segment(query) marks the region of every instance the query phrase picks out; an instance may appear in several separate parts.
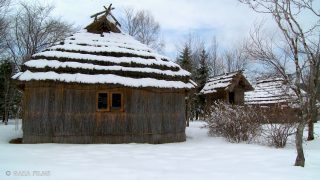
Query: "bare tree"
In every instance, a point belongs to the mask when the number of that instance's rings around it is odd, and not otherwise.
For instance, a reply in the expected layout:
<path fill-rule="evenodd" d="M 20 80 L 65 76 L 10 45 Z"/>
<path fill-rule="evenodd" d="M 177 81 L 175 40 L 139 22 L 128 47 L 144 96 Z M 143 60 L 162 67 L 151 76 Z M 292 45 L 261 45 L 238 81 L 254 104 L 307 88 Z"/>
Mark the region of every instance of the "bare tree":
<path fill-rule="evenodd" d="M 4 61 L 0 63 L 1 67 L 1 71 L 0 76 L 2 80 L 1 83 L 0 96 L 4 100 L 0 102 L 1 111 L 3 108 L 3 118 L 5 122 L 8 122 L 8 118 L 13 115 L 20 106 L 21 94 L 15 87 L 11 79 L 12 74 L 19 68 L 22 63 L 30 59 L 32 54 L 36 53 L 60 41 L 67 35 L 73 31 L 72 26 L 62 21 L 58 18 L 54 18 L 51 16 L 52 6 L 45 6 L 37 4 L 27 4 L 23 3 L 16 6 L 20 7 L 14 12 L 12 17 L 3 21 L 2 20 L 4 16 L 0 17 L 1 30 L 6 30 L 0 41 L 4 42 L 6 52 Z M 9 1 L 1 0 L 0 3 L 6 3 Z M 3 4 L 0 4 L 0 11 L 2 14 L 1 8 Z M 1 28 L 4 23 L 5 28 Z M 1 36 L 4 33 L 0 33 Z"/>
<path fill-rule="evenodd" d="M 208 48 L 209 60 L 209 65 L 210 71 L 212 76 L 216 76 L 222 73 L 223 73 L 224 65 L 221 56 L 219 54 L 219 45 L 215 36 L 214 36 Z"/>
<path fill-rule="evenodd" d="M 143 43 L 159 51 L 162 51 L 164 47 L 164 43 L 162 39 L 161 38 L 160 33 L 161 29 L 159 23 L 155 20 L 153 16 L 149 11 L 143 10 L 136 11 L 130 8 L 126 8 L 124 11 L 124 15 L 121 21 L 122 25 L 122 27 L 129 35 L 133 36 L 138 40 Z"/>
<path fill-rule="evenodd" d="M 320 82 L 320 33 L 319 35 L 318 42 L 314 44 L 313 45 L 312 50 L 314 53 L 309 58 L 311 57 L 310 68 L 309 67 L 310 72 L 307 74 L 309 75 L 308 80 L 306 84 L 307 92 L 311 95 L 309 105 L 310 105 L 308 128 L 308 136 L 307 140 L 314 140 L 314 123 L 317 122 L 318 110 L 316 103 L 317 105 L 317 97 L 319 97 L 320 93 L 319 89 L 320 87 L 319 80 Z"/>
<path fill-rule="evenodd" d="M 121 20 L 122 28 L 122 29 L 128 33 L 128 34 L 133 36 L 137 36 L 139 27 L 138 28 L 139 22 L 135 22 L 137 21 L 137 18 L 135 18 L 136 14 L 134 10 L 135 9 L 130 8 L 126 8 L 125 10 L 124 8 L 124 18 L 123 16 Z"/>
<path fill-rule="evenodd" d="M 225 65 L 226 71 L 228 72 L 232 72 L 236 71 L 243 70 L 245 69 L 248 63 L 248 59 L 247 54 L 243 52 L 244 46 L 241 44 L 235 46 L 234 47 L 227 50 L 225 50 L 223 57 Z"/>
<path fill-rule="evenodd" d="M 60 41 L 64 38 L 70 33 L 74 32 L 73 26 L 61 20 L 61 19 L 52 17 L 51 13 L 53 9 L 53 6 L 45 6 L 37 4 L 31 4 L 21 3 L 19 10 L 15 14 L 12 20 L 11 32 L 7 39 L 7 44 L 9 48 L 10 54 L 13 60 L 17 67 L 22 63 L 30 59 L 32 54 L 34 54 Z"/>
<path fill-rule="evenodd" d="M 319 87 L 319 65 L 320 61 L 315 52 L 313 46 L 315 44 L 315 36 L 319 31 L 319 11 L 313 5 L 313 0 L 238 0 L 243 3 L 244 3 L 257 12 L 262 13 L 267 13 L 271 14 L 277 25 L 285 40 L 292 60 L 295 68 L 294 73 L 295 77 L 293 89 L 298 98 L 300 115 L 301 115 L 296 133 L 296 143 L 297 157 L 294 165 L 304 167 L 305 161 L 303 147 L 303 132 L 306 125 L 311 122 L 316 110 L 316 99 Z M 301 25 L 301 16 L 307 12 L 312 14 L 317 21 L 310 27 L 306 28 Z M 308 85 L 306 97 L 304 97 L 301 87 L 301 82 L 308 82 Z M 261 53 L 273 58 L 273 54 L 268 54 L 269 50 Z M 288 76 L 284 73 L 282 74 L 286 79 L 290 80 Z M 275 67 L 278 65 L 273 63 L 275 61 L 270 61 Z M 304 76 L 307 71 L 308 75 Z M 277 68 L 281 70 L 281 66 Z M 308 77 L 308 79 L 304 79 L 304 77 Z"/>
<path fill-rule="evenodd" d="M 8 22 L 7 17 L 6 15 L 8 10 L 7 8 L 10 2 L 9 0 L 0 0 L 0 55 L 3 52 L 6 47 L 6 45 L 5 38 L 8 32 Z"/>
<path fill-rule="evenodd" d="M 269 71 L 263 73 L 267 76 L 274 75 L 278 77 L 284 77 L 285 81 L 289 81 L 288 76 L 291 72 L 289 71 L 290 61 L 292 60 L 290 48 L 285 42 L 281 44 L 281 37 L 277 37 L 273 31 L 271 34 L 264 33 L 263 23 L 259 24 L 255 24 L 254 28 L 250 31 L 250 36 L 244 47 L 244 51 L 247 55 L 249 60 L 253 60 L 253 61 L 257 60 Z"/>

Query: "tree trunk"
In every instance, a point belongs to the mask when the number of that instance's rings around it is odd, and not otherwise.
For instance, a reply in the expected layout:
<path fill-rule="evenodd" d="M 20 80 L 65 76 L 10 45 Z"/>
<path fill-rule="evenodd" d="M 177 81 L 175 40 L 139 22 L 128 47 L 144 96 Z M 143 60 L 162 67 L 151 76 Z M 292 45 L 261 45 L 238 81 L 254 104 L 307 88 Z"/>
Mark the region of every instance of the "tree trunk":
<path fill-rule="evenodd" d="M 196 118 L 194 119 L 199 120 L 199 112 L 197 108 L 196 111 Z"/>
<path fill-rule="evenodd" d="M 4 124 L 7 125 L 8 125 L 8 113 L 6 111 L 5 115 L 5 119 Z"/>
<path fill-rule="evenodd" d="M 297 155 L 295 163 L 295 166 L 299 166 L 304 167 L 305 165 L 305 160 L 303 148 L 303 133 L 305 125 L 305 124 L 302 119 L 302 122 L 300 122 L 297 128 L 296 135 L 296 145 Z"/>
<path fill-rule="evenodd" d="M 8 82 L 5 78 L 5 86 L 6 90 L 5 88 L 4 101 L 4 122 L 6 126 L 8 123 L 9 107 L 7 106 L 9 106 L 8 102 L 9 94 L 9 80 Z"/>
<path fill-rule="evenodd" d="M 186 123 L 186 127 L 189 127 L 189 96 L 185 101 L 185 113 Z"/>
<path fill-rule="evenodd" d="M 314 97 L 314 100 L 311 100 L 311 105 L 310 116 L 308 123 L 308 136 L 307 140 L 310 141 L 314 140 L 314 124 L 317 120 L 317 114 L 318 116 L 316 105 L 316 100 L 315 100 L 316 98 Z"/>
<path fill-rule="evenodd" d="M 5 120 L 5 112 L 3 112 L 2 115 L 2 121 L 4 124 Z"/>
<path fill-rule="evenodd" d="M 311 118 L 308 123 L 308 136 L 307 140 L 310 141 L 314 140 L 314 123 L 312 118 Z"/>
<path fill-rule="evenodd" d="M 4 110 L 4 124 L 7 125 L 8 125 L 8 113 L 9 115 L 8 110 L 9 110 L 7 101 L 7 97 L 5 95 L 5 102 L 4 107 L 5 105 Z"/>

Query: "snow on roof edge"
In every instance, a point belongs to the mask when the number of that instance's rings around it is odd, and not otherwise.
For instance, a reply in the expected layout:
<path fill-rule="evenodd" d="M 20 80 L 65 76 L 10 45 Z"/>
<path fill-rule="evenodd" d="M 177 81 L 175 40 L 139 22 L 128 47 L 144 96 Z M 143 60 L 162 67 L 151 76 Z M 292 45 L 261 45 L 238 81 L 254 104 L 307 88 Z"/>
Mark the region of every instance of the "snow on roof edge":
<path fill-rule="evenodd" d="M 28 70 L 24 72 L 16 74 L 11 78 L 20 81 L 30 81 L 35 80 L 44 81 L 48 80 L 73 83 L 96 84 L 113 84 L 117 85 L 117 84 L 129 87 L 135 87 L 139 88 L 144 87 L 152 87 L 161 88 L 168 89 L 166 88 L 179 89 L 191 89 L 195 87 L 191 82 L 186 83 L 179 81 L 173 81 L 161 80 L 150 78 L 143 78 L 135 79 L 137 78 L 124 77 L 116 75 L 111 74 L 107 74 L 91 75 L 78 73 L 74 74 L 61 73 L 61 74 L 52 71 L 48 72 L 32 72 Z"/>

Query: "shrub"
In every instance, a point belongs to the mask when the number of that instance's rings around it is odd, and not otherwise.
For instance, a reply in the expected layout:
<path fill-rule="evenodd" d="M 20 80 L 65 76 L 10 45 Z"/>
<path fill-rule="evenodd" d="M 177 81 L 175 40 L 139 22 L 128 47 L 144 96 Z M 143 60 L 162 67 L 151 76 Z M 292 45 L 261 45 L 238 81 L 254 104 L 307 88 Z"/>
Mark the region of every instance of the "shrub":
<path fill-rule="evenodd" d="M 224 137 L 229 141 L 238 143 L 244 141 L 250 142 L 262 134 L 263 145 L 266 143 L 277 148 L 281 148 L 285 147 L 289 137 L 295 133 L 298 116 L 294 109 L 279 106 L 269 107 L 262 107 L 240 106 L 233 105 L 223 102 L 215 102 L 213 105 L 206 108 L 206 125 L 209 129 L 209 135 L 214 136 L 220 136 Z"/>
<path fill-rule="evenodd" d="M 260 134 L 261 130 L 260 122 L 261 122 L 260 118 L 262 118 L 261 113 L 256 111 L 258 109 L 252 109 L 248 107 L 232 105 L 227 103 L 221 102 L 215 102 L 213 106 L 207 110 L 207 115 L 206 120 L 207 126 L 209 129 L 209 135 L 217 135 L 225 137 L 229 141 L 238 143 L 244 141 L 250 142 L 251 141 Z"/>
<path fill-rule="evenodd" d="M 296 129 L 295 123 L 290 123 L 276 124 L 270 123 L 272 124 L 267 124 L 265 125 L 265 129 L 263 130 L 263 134 L 268 144 L 277 148 L 281 148 L 285 147 L 286 143 L 287 143 L 288 137 L 294 134 Z"/>
<path fill-rule="evenodd" d="M 23 142 L 22 138 L 17 138 L 10 140 L 9 143 L 12 144 L 22 144 L 22 140 Z"/>
<path fill-rule="evenodd" d="M 266 112 L 264 112 L 267 116 L 266 118 L 267 124 L 264 125 L 263 132 L 264 137 L 269 145 L 277 148 L 281 148 L 285 147 L 289 136 L 293 135 L 295 132 L 298 119 L 298 116 L 296 112 L 292 109 L 288 108 L 284 108 L 280 106 L 276 106 L 263 110 Z"/>

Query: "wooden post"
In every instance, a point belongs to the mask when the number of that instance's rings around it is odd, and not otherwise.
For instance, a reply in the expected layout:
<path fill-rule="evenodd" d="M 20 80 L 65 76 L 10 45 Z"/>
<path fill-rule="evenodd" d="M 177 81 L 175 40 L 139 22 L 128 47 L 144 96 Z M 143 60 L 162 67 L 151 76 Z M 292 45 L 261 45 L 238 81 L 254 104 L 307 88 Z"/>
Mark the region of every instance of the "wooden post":
<path fill-rule="evenodd" d="M 189 114 L 188 116 L 189 107 L 188 109 L 189 104 L 189 100 L 188 96 L 186 96 L 185 101 L 185 114 L 186 122 L 186 126 L 189 127 Z"/>

